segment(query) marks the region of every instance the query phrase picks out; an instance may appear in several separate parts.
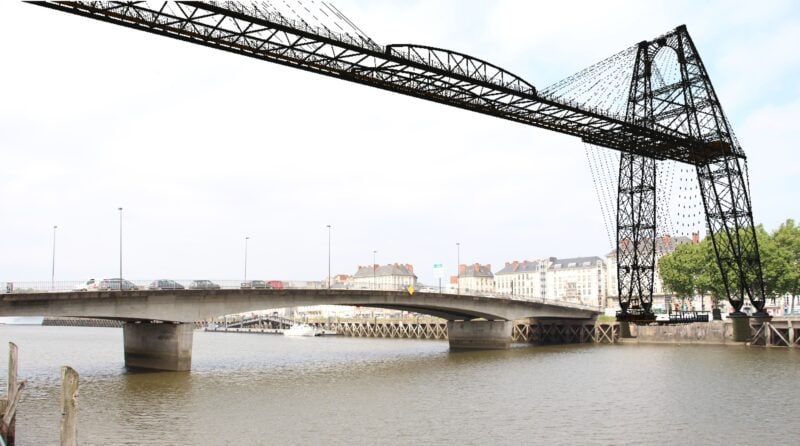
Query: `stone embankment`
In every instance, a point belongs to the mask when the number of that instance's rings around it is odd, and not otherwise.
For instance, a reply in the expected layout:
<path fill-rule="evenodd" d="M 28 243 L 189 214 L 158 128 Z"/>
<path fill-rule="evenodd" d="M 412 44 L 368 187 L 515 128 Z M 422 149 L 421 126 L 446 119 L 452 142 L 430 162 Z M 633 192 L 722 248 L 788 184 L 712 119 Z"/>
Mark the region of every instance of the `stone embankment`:
<path fill-rule="evenodd" d="M 734 325 L 731 320 L 669 325 L 630 325 L 631 338 L 621 338 L 620 342 L 624 344 L 669 344 L 746 345 L 777 347 L 800 347 L 800 318 L 794 317 L 776 317 L 768 320 L 750 318 L 748 324 L 749 334 L 744 341 L 736 340 Z"/>

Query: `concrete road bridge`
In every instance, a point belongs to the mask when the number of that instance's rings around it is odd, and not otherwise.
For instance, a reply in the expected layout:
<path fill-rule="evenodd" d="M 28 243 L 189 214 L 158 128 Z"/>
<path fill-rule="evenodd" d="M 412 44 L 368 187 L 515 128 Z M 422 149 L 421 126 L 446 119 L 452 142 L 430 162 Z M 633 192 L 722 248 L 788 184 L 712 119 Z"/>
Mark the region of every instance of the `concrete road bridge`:
<path fill-rule="evenodd" d="M 512 338 L 512 321 L 526 318 L 549 319 L 590 320 L 601 314 L 598 308 L 556 301 L 435 293 L 411 293 L 404 291 L 317 289 L 222 289 L 218 290 L 168 290 L 40 292 L 5 294 L 0 299 L 0 316 L 84 317 L 125 321 L 123 328 L 125 363 L 128 367 L 179 371 L 190 370 L 194 322 L 225 315 L 269 309 L 301 306 L 332 305 L 360 306 L 408 311 L 440 317 L 447 320 L 448 336 L 451 349 L 509 348 Z"/>

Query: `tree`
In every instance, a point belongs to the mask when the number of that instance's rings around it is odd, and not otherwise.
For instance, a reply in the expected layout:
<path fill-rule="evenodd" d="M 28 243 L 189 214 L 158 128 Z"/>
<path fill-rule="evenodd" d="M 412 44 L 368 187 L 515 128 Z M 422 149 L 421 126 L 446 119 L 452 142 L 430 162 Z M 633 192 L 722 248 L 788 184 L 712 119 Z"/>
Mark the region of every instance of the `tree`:
<path fill-rule="evenodd" d="M 758 243 L 762 269 L 762 275 L 764 283 L 765 298 L 772 298 L 773 302 L 776 296 L 786 293 L 781 291 L 781 282 L 783 277 L 786 273 L 787 266 L 787 260 L 782 251 L 778 247 L 774 239 L 764 229 L 760 224 L 756 229 L 756 235 Z"/>
<path fill-rule="evenodd" d="M 774 231 L 772 236 L 778 255 L 784 262 L 784 270 L 777 280 L 777 285 L 778 293 L 782 295 L 788 293 L 791 297 L 791 302 L 792 312 L 794 312 L 795 300 L 800 293 L 800 227 L 796 226 L 793 219 L 787 219 L 778 229 Z"/>
<path fill-rule="evenodd" d="M 710 237 L 705 237 L 700 244 L 700 253 L 702 260 L 702 272 L 697 280 L 698 292 L 703 296 L 710 293 L 714 307 L 718 307 L 720 301 L 728 298 L 727 291 L 721 272 L 717 263 L 712 240 Z"/>
<path fill-rule="evenodd" d="M 661 278 L 665 288 L 683 298 L 694 296 L 701 284 L 700 279 L 704 271 L 703 263 L 705 263 L 699 244 L 687 243 L 676 246 L 674 251 L 661 257 L 659 261 L 659 270 Z"/>

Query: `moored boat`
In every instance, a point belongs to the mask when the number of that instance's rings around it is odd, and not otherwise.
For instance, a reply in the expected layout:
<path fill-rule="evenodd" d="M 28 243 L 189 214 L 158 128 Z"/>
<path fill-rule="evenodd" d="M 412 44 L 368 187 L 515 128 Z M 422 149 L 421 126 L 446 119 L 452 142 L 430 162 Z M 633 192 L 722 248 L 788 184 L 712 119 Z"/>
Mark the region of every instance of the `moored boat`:
<path fill-rule="evenodd" d="M 284 330 L 283 334 L 286 336 L 304 336 L 311 337 L 316 336 L 316 330 L 311 326 L 307 324 L 294 324 L 291 328 Z"/>

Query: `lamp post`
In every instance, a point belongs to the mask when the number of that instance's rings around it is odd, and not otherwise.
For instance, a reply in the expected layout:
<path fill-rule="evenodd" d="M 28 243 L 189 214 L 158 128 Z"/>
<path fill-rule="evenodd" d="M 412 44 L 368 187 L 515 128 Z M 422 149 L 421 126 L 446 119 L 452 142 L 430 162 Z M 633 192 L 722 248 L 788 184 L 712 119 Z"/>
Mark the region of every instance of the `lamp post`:
<path fill-rule="evenodd" d="M 457 295 L 460 295 L 460 242 L 456 242 L 457 248 Z"/>
<path fill-rule="evenodd" d="M 244 261 L 244 277 L 243 281 L 246 282 L 247 280 L 247 260 L 248 246 L 249 236 L 246 236 L 245 239 Z"/>
<path fill-rule="evenodd" d="M 58 227 L 59 226 L 55 225 L 53 227 L 53 242 L 52 251 L 51 274 L 51 290 L 54 290 L 54 270 L 55 260 L 56 238 L 56 231 Z"/>
<path fill-rule="evenodd" d="M 330 291 L 331 285 L 331 225 L 327 225 L 328 233 L 328 270 L 327 287 Z"/>
<path fill-rule="evenodd" d="M 120 287 L 120 291 L 122 291 L 123 286 L 122 279 L 123 281 L 122 266 L 122 214 L 123 208 L 118 206 L 119 216 L 119 269 Z"/>
<path fill-rule="evenodd" d="M 377 289 L 376 282 L 376 256 L 377 250 L 373 250 L 373 267 L 372 265 L 373 273 L 373 289 Z"/>

